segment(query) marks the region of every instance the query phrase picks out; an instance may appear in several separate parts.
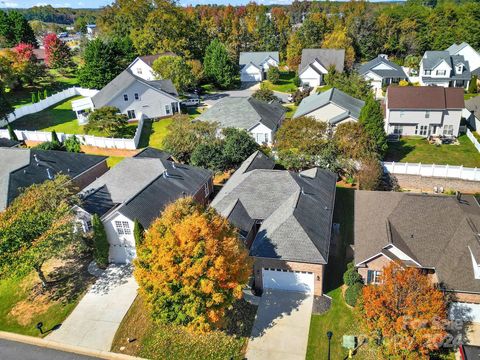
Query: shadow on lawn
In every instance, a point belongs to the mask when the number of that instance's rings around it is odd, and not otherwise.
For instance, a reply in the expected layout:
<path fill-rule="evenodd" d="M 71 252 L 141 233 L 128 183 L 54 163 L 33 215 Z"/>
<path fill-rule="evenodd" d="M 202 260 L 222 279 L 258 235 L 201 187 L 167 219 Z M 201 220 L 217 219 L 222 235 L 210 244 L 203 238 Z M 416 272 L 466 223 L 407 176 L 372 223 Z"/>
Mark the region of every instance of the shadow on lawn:
<path fill-rule="evenodd" d="M 146 119 L 144 123 L 141 135 L 139 142 L 139 146 L 137 147 L 142 148 L 147 147 L 149 146 L 150 136 L 154 133 L 152 120 Z"/>
<path fill-rule="evenodd" d="M 12 123 L 13 127 L 20 130 L 42 130 L 50 127 L 59 125 L 73 121 L 77 121 L 76 120 L 74 113 L 71 109 L 55 109 L 53 108 L 59 104 L 57 104 L 45 110 L 44 111 L 43 116 L 38 116 L 39 113 L 28 115 L 21 118 Z"/>
<path fill-rule="evenodd" d="M 403 159 L 410 153 L 415 150 L 415 146 L 407 143 L 405 140 L 400 139 L 398 142 L 389 142 L 388 144 L 388 148 L 387 153 L 384 160 L 386 161 L 390 161 L 399 162 Z"/>

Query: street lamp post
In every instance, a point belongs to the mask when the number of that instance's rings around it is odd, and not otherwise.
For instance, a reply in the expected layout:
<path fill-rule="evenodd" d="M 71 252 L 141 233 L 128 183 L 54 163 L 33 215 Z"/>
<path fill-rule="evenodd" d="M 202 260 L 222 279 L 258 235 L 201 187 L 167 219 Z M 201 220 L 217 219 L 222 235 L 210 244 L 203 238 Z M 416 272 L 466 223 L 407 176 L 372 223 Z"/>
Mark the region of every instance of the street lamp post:
<path fill-rule="evenodd" d="M 331 339 L 333 335 L 333 332 L 331 331 L 327 331 L 326 336 L 327 334 L 328 342 L 328 360 L 330 360 L 331 357 L 330 352 L 330 347 Z"/>

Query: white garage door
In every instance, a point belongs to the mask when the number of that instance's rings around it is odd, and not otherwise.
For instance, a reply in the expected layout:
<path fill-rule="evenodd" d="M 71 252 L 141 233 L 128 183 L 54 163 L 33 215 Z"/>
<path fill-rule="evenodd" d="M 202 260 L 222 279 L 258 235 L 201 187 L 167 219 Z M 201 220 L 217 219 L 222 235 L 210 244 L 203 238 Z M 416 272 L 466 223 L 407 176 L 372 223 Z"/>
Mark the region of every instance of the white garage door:
<path fill-rule="evenodd" d="M 309 272 L 302 272 L 286 271 L 278 269 L 270 269 L 264 268 L 262 272 L 263 283 L 263 287 L 267 289 L 277 289 L 282 290 L 302 292 L 309 293 L 313 293 L 314 289 L 314 274 Z"/>
<path fill-rule="evenodd" d="M 450 307 L 449 312 L 449 318 L 452 320 L 459 320 L 471 322 L 476 322 L 480 323 L 480 304 L 467 303 L 459 302 L 453 302 Z"/>
<path fill-rule="evenodd" d="M 109 254 L 109 261 L 113 263 L 120 264 L 131 263 L 136 256 L 136 248 L 131 246 L 125 245 L 110 245 Z"/>
<path fill-rule="evenodd" d="M 242 73 L 241 76 L 241 81 L 244 82 L 257 82 L 261 81 L 261 74 L 257 73 Z"/>

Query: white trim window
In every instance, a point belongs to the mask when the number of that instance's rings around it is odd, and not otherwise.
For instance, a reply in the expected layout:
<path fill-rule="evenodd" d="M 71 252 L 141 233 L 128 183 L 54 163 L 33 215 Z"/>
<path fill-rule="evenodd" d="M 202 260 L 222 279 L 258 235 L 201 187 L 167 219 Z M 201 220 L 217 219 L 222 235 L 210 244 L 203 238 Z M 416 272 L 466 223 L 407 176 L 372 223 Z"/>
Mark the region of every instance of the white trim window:
<path fill-rule="evenodd" d="M 368 270 L 367 273 L 367 284 L 379 284 L 380 282 L 381 271 L 373 270 Z"/>
<path fill-rule="evenodd" d="M 119 235 L 129 235 L 131 234 L 131 230 L 128 221 L 115 221 L 115 226 L 116 230 Z"/>
<path fill-rule="evenodd" d="M 123 98 L 126 103 L 129 99 L 128 98 L 128 94 L 123 94 Z"/>
<path fill-rule="evenodd" d="M 444 125 L 443 130 L 443 135 L 448 136 L 453 136 L 453 125 Z"/>
<path fill-rule="evenodd" d="M 402 136 L 403 134 L 403 126 L 401 125 L 394 125 L 393 132 L 394 135 L 397 135 Z"/>
<path fill-rule="evenodd" d="M 446 70 L 437 70 L 436 73 L 436 75 L 445 76 L 446 74 Z"/>
<path fill-rule="evenodd" d="M 137 69 L 137 74 L 142 74 L 142 69 L 143 68 L 139 67 Z"/>
<path fill-rule="evenodd" d="M 420 134 L 418 135 L 422 136 L 426 136 L 427 134 L 428 126 L 426 125 L 421 125 L 420 128 Z"/>
<path fill-rule="evenodd" d="M 127 115 L 128 119 L 135 119 L 136 117 L 135 110 L 127 110 Z"/>
<path fill-rule="evenodd" d="M 134 98 L 135 100 L 139 100 L 139 94 L 138 93 L 134 93 Z"/>
<path fill-rule="evenodd" d="M 431 75 L 431 70 L 424 70 L 424 75 Z"/>
<path fill-rule="evenodd" d="M 171 106 L 168 104 L 166 104 L 165 107 L 165 111 L 166 115 L 170 115 L 171 113 Z"/>
<path fill-rule="evenodd" d="M 205 197 L 206 199 L 209 195 L 210 193 L 209 184 L 208 182 L 204 184 L 204 189 Z"/>

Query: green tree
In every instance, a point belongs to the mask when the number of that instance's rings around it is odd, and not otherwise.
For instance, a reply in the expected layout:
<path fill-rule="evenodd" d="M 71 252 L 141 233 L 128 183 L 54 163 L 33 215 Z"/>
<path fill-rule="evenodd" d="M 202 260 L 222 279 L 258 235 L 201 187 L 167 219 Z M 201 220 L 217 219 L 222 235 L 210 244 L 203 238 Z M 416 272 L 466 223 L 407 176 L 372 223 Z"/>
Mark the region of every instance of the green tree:
<path fill-rule="evenodd" d="M 51 133 L 51 142 L 55 144 L 60 144 L 60 143 L 59 139 L 55 130 L 54 129 Z"/>
<path fill-rule="evenodd" d="M 66 151 L 70 152 L 79 153 L 81 152 L 81 144 L 77 137 L 74 134 L 66 139 L 63 145 L 64 145 Z"/>
<path fill-rule="evenodd" d="M 93 234 L 94 250 L 93 252 L 95 261 L 99 267 L 104 268 L 108 267 L 109 245 L 103 223 L 98 215 L 94 214 L 91 221 L 92 225 Z"/>
<path fill-rule="evenodd" d="M 0 214 L 0 242 L 1 246 L 0 257 L 0 278 L 13 274 L 26 274 L 32 270 L 36 271 L 44 286 L 50 285 L 43 271 L 42 266 L 47 260 L 65 255 L 80 248 L 79 234 L 75 230 L 75 217 L 72 206 L 78 203 L 77 195 L 78 190 L 67 175 L 58 175 L 52 180 L 48 180 L 43 183 L 29 186 Z"/>
<path fill-rule="evenodd" d="M 357 175 L 360 189 L 363 190 L 378 190 L 382 179 L 383 173 L 383 168 L 381 162 L 375 157 L 371 157 L 363 160 L 362 161 Z"/>
<path fill-rule="evenodd" d="M 87 88 L 100 89 L 106 85 L 124 70 L 133 59 L 135 55 L 130 39 L 116 39 L 102 40 L 97 38 L 88 42 L 85 49 L 83 58 L 84 64 L 79 70 L 78 74 L 80 85 Z"/>
<path fill-rule="evenodd" d="M 46 99 L 48 97 L 48 93 L 46 87 L 43 92 L 44 99 Z"/>
<path fill-rule="evenodd" d="M 91 131 L 99 131 L 104 133 L 108 137 L 117 137 L 122 136 L 125 130 L 128 125 L 128 120 L 126 114 L 120 114 L 118 108 L 110 106 L 106 106 L 95 110 L 90 114 L 88 118 L 88 122 L 85 126 L 85 130 L 87 133 Z"/>
<path fill-rule="evenodd" d="M 38 101 L 41 101 L 42 99 L 42 95 L 39 89 L 37 92 L 37 97 Z"/>
<path fill-rule="evenodd" d="M 238 166 L 257 150 L 259 150 L 259 146 L 253 138 L 247 131 L 239 129 L 231 128 L 227 128 L 222 131 L 224 136 L 223 145 L 223 155 L 228 166 L 234 168 Z"/>
<path fill-rule="evenodd" d="M 180 92 L 184 92 L 187 90 L 194 88 L 197 84 L 196 79 L 193 75 L 191 66 L 182 58 L 178 56 L 162 56 L 155 60 L 152 67 L 155 72 L 160 79 L 171 79 L 176 88 Z"/>
<path fill-rule="evenodd" d="M 260 86 L 260 89 L 256 90 L 253 94 L 252 97 L 258 100 L 265 101 L 265 102 L 278 101 L 278 99 L 274 94 L 274 92 L 262 83 Z"/>
<path fill-rule="evenodd" d="M 348 159 L 360 160 L 372 156 L 372 154 L 376 154 L 376 145 L 373 140 L 365 130 L 362 124 L 355 122 L 345 122 L 336 127 L 333 139 L 338 149 L 343 156 Z"/>
<path fill-rule="evenodd" d="M 469 84 L 468 91 L 470 94 L 474 94 L 477 93 L 478 89 L 477 86 L 477 82 L 478 78 L 477 75 L 473 75 L 471 79 Z"/>
<path fill-rule="evenodd" d="M 13 128 L 9 122 L 7 125 L 7 127 L 8 131 L 10 140 L 14 141 L 18 141 L 18 138 Z"/>
<path fill-rule="evenodd" d="M 216 85 L 222 88 L 229 88 L 235 83 L 237 75 L 236 67 L 229 56 L 228 52 L 224 45 L 217 39 L 214 39 L 206 48 L 204 60 L 204 69 L 206 76 L 210 78 Z"/>
<path fill-rule="evenodd" d="M 363 107 L 360 112 L 359 121 L 363 126 L 366 132 L 370 137 L 373 141 L 375 145 L 377 153 L 381 156 L 385 154 L 388 148 L 387 138 L 384 127 L 384 120 L 382 110 L 379 102 L 374 99 L 373 95 L 370 95 L 367 99 Z"/>
<path fill-rule="evenodd" d="M 21 43 L 30 44 L 37 47 L 37 43 L 34 32 L 28 22 L 22 14 L 15 10 L 11 10 L 7 13 L 0 10 L 0 47 L 11 48 Z"/>
<path fill-rule="evenodd" d="M 209 169 L 214 172 L 221 172 L 226 170 L 227 165 L 226 160 L 223 153 L 223 144 L 220 140 L 208 143 L 202 143 L 195 147 L 191 155 L 190 162 L 192 165 L 201 167 Z"/>
<path fill-rule="evenodd" d="M 3 85 L 0 81 L 0 121 L 3 120 L 8 121 L 9 114 L 13 112 L 14 110 L 13 106 L 10 103 L 6 98 Z"/>
<path fill-rule="evenodd" d="M 37 102 L 38 101 L 37 99 L 37 95 L 36 93 L 32 93 L 31 96 L 31 100 L 32 104 Z"/>
<path fill-rule="evenodd" d="M 139 219 L 135 219 L 134 222 L 134 226 L 133 233 L 135 241 L 136 246 L 138 247 L 142 245 L 144 241 L 145 233 L 144 234 L 145 231 L 142 225 L 138 220 Z"/>
<path fill-rule="evenodd" d="M 273 84 L 278 84 L 280 79 L 280 72 L 278 68 L 279 67 L 272 66 L 271 68 L 270 66 L 267 72 L 267 80 L 268 80 Z"/>
<path fill-rule="evenodd" d="M 170 134 L 163 141 L 163 148 L 179 161 L 184 163 L 188 163 L 193 152 L 199 144 L 211 143 L 216 141 L 216 137 L 217 127 L 214 123 L 198 121 L 192 122 L 188 116 L 176 114 L 168 128 Z"/>

